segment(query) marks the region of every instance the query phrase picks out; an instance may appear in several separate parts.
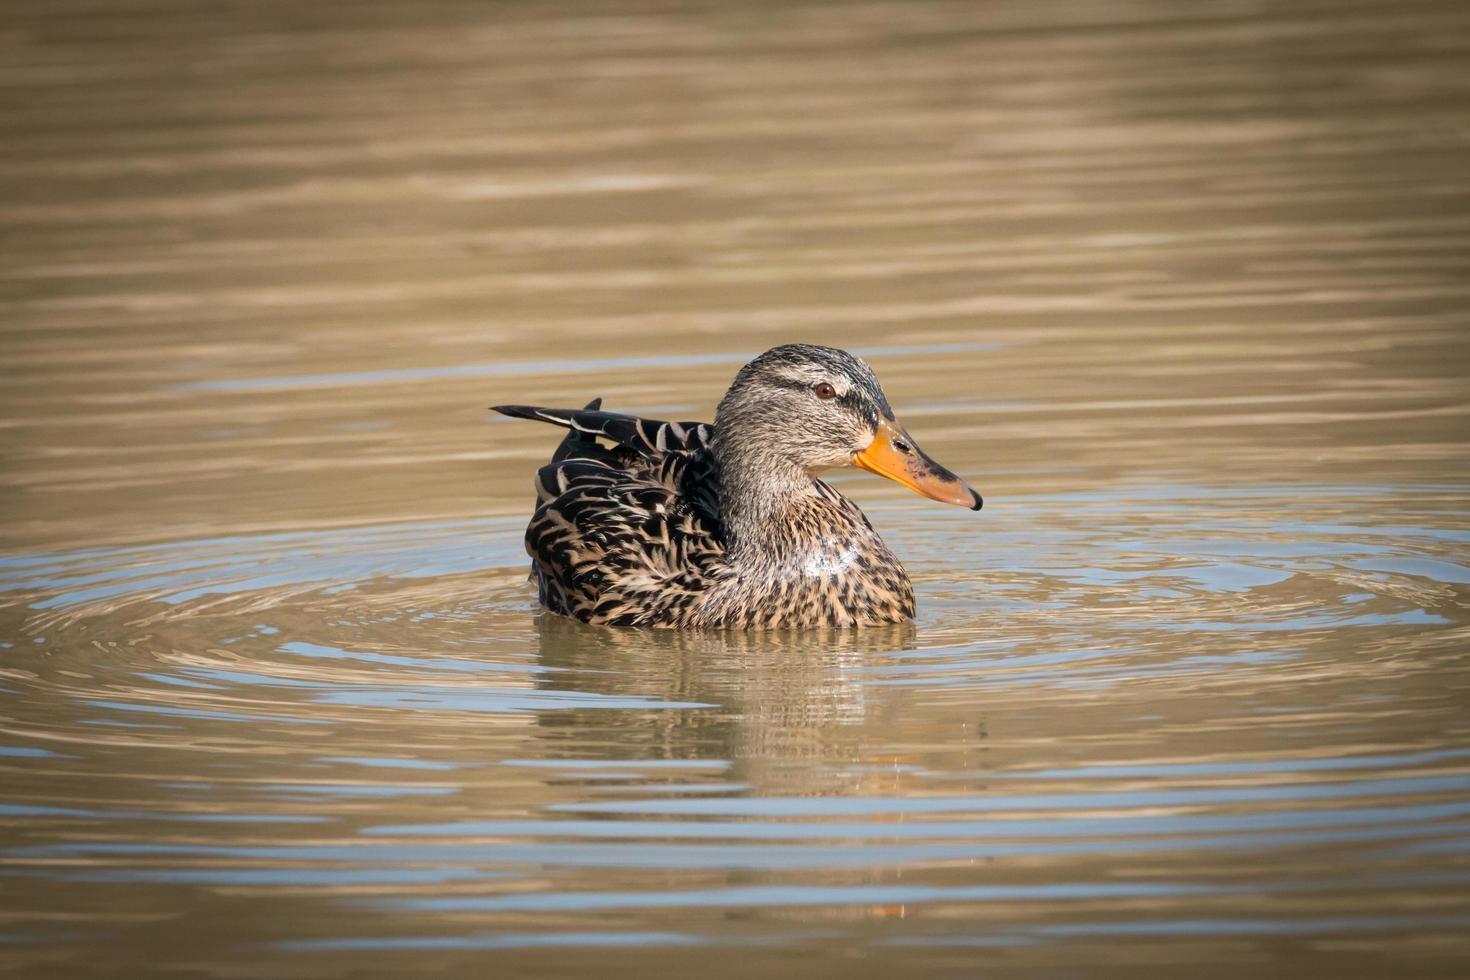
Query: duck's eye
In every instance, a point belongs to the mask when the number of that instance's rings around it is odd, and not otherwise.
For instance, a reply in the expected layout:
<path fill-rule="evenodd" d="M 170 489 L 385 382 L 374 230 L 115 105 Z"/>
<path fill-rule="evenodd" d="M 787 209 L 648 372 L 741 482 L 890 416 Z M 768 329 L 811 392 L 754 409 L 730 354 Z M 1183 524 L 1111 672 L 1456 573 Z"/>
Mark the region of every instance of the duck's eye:
<path fill-rule="evenodd" d="M 818 398 L 824 400 L 831 400 L 836 396 L 836 392 L 833 386 L 829 383 L 825 382 L 821 382 L 814 387 L 814 391 Z"/>

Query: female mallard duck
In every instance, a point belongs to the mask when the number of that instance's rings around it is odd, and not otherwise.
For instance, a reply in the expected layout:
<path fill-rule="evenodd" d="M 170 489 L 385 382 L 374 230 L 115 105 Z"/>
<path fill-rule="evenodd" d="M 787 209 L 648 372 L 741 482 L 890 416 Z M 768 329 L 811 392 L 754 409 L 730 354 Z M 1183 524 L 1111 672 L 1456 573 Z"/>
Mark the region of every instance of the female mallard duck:
<path fill-rule="evenodd" d="M 979 510 L 981 496 L 922 452 L 897 421 L 870 367 L 846 351 L 811 345 L 786 345 L 771 349 L 741 368 L 718 407 L 715 423 L 665 422 L 600 411 L 600 398 L 580 410 L 497 405 L 502 414 L 551 422 L 571 430 L 536 479 L 538 503 L 525 535 L 541 602 L 550 610 L 590 623 L 626 626 L 736 629 L 868 625 L 901 621 L 914 615 L 913 591 L 906 572 L 857 507 L 816 476 L 828 468 L 858 465 L 934 499 Z"/>

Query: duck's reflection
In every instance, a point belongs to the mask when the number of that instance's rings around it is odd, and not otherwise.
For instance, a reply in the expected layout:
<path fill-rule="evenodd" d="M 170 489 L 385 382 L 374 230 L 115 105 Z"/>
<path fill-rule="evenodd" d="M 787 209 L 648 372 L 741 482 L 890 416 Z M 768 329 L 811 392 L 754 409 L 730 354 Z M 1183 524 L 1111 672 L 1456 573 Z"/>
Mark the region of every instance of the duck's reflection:
<path fill-rule="evenodd" d="M 863 727 L 880 719 L 881 700 L 866 680 L 866 668 L 883 656 L 915 647 L 915 631 L 911 622 L 856 630 L 745 632 L 719 631 L 633 630 L 590 626 L 548 613 L 539 619 L 541 664 L 552 669 L 540 682 L 548 688 L 697 705 L 705 707 L 624 710 L 580 709 L 543 713 L 539 722 L 548 737 L 575 740 L 582 752 L 609 758 L 664 759 L 721 759 L 738 761 L 743 770 L 783 760 L 840 759 L 853 757 Z"/>

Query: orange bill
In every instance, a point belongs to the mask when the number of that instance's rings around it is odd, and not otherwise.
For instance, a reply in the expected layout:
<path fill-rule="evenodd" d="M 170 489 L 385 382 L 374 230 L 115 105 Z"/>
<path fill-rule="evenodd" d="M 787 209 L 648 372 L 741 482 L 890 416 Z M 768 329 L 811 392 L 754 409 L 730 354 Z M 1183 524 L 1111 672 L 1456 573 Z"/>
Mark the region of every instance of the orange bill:
<path fill-rule="evenodd" d="M 880 420 L 872 443 L 865 449 L 853 455 L 854 465 L 899 483 L 920 494 L 938 501 L 980 510 L 983 499 L 954 474 L 928 457 L 895 421 Z"/>

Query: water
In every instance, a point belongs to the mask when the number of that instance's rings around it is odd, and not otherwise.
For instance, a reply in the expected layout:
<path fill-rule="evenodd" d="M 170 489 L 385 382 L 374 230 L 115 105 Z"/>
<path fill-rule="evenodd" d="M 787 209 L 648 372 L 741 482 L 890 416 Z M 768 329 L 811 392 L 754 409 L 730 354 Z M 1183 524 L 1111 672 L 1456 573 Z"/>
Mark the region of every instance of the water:
<path fill-rule="evenodd" d="M 21 4 L 0 40 L 0 331 L 0 965 L 25 976 L 813 975 L 1463 975 L 1470 961 L 1469 466 L 1469 11 L 1456 3 L 1139 3 L 895 4 L 711 7 L 400 4 Z M 863 474 L 842 478 L 916 579 L 918 623 L 844 634 L 666 634 L 589 629 L 537 613 L 519 540 L 550 429 L 488 415 L 492 402 L 607 403 L 660 416 L 706 418 L 740 362 L 791 339 L 837 344 L 867 354 L 915 437 L 987 497 L 981 514 L 941 507 Z"/>

